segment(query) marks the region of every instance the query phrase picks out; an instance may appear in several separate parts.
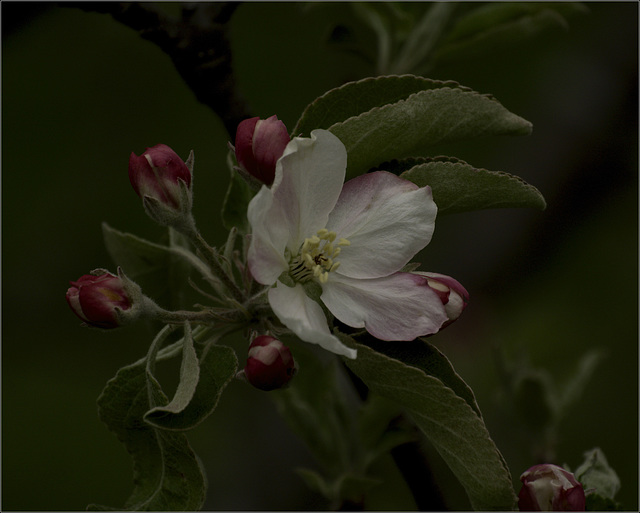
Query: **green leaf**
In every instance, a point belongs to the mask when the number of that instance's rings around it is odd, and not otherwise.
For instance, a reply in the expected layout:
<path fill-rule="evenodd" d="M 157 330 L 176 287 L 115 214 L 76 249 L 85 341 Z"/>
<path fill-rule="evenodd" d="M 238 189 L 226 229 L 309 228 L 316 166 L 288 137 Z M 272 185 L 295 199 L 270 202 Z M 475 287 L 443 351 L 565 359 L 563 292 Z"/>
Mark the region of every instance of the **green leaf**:
<path fill-rule="evenodd" d="M 591 349 L 581 356 L 574 371 L 569 373 L 565 381 L 561 386 L 558 401 L 558 409 L 563 412 L 568 411 L 569 407 L 580 399 L 589 381 L 594 374 L 596 368 L 604 357 L 604 351 L 597 349 Z"/>
<path fill-rule="evenodd" d="M 345 363 L 363 380 L 372 391 L 384 396 L 406 409 L 409 414 L 442 456 L 465 489 L 475 510 L 516 510 L 516 497 L 512 487 L 511 477 L 504 460 L 491 438 L 481 418 L 466 400 L 439 379 L 429 375 L 422 369 L 378 352 L 365 345 L 355 343 L 359 357 L 354 360 L 344 359 Z M 340 334 L 344 342 L 353 345 L 353 340 Z M 388 345 L 402 345 L 402 342 Z"/>
<path fill-rule="evenodd" d="M 144 422 L 143 416 L 150 407 L 159 404 L 166 404 L 167 400 L 155 379 L 149 380 L 146 358 L 122 368 L 107 385 L 98 400 L 99 414 L 101 419 L 123 444 L 133 459 L 134 489 L 122 509 L 135 511 L 198 510 L 202 507 L 206 492 L 206 484 L 201 463 L 191 448 L 184 434 L 157 429 Z M 150 357 L 154 359 L 159 344 L 170 331 L 165 327 L 150 349 Z M 167 359 L 175 355 L 175 350 L 158 355 L 158 360 Z M 89 505 L 88 510 L 107 510 L 112 508 L 96 505 Z"/>
<path fill-rule="evenodd" d="M 418 339 L 395 344 L 379 340 L 367 333 L 357 336 L 357 341 L 365 344 L 375 351 L 410 366 L 420 369 L 430 376 L 437 378 L 450 388 L 460 397 L 464 399 L 481 419 L 482 415 L 472 390 L 457 373 L 447 358 L 434 346 L 424 339 Z"/>
<path fill-rule="evenodd" d="M 588 12 L 588 8 L 578 2 L 501 2 L 487 4 L 471 11 L 459 19 L 442 43 L 434 57 L 438 64 L 459 59 L 465 60 L 486 58 L 496 51 L 512 48 L 522 41 L 526 41 L 550 29 L 567 29 L 567 17 Z"/>
<path fill-rule="evenodd" d="M 347 83 L 337 88 L 330 90 L 307 106 L 292 132 L 294 136 L 302 135 L 308 136 L 313 129 L 328 129 L 335 124 L 369 111 L 375 108 L 405 100 L 411 95 L 418 92 L 446 87 L 458 89 L 471 92 L 471 89 L 462 86 L 452 81 L 439 81 L 411 75 L 387 76 L 366 78 L 358 81 Z"/>
<path fill-rule="evenodd" d="M 172 401 L 165 406 L 158 406 L 146 413 L 144 419 L 153 424 L 154 417 L 174 416 L 182 412 L 190 402 L 193 397 L 200 378 L 200 372 L 198 358 L 194 346 L 191 328 L 189 323 L 185 323 L 185 333 L 183 338 L 182 359 L 180 371 L 180 379 Z"/>
<path fill-rule="evenodd" d="M 585 461 L 576 470 L 574 474 L 576 478 L 583 486 L 585 490 L 594 489 L 597 494 L 604 498 L 613 500 L 619 489 L 621 484 L 618 476 L 614 469 L 609 465 L 605 456 L 600 448 L 595 448 L 584 453 Z"/>
<path fill-rule="evenodd" d="M 187 243 L 182 235 L 169 228 L 168 233 L 169 245 L 158 244 L 144 239 L 132 234 L 119 231 L 103 222 L 102 227 L 104 241 L 108 252 L 115 263 L 122 268 L 129 277 L 135 281 L 140 281 L 147 294 L 162 302 L 170 307 L 177 306 L 188 283 L 188 277 L 190 270 L 189 259 L 192 265 L 197 265 L 197 258 L 187 248 Z"/>
<path fill-rule="evenodd" d="M 107 223 L 103 223 L 102 226 L 104 242 L 108 252 L 116 264 L 124 269 L 129 277 L 134 278 L 155 271 L 166 268 L 169 255 L 169 247 L 154 243 L 132 234 L 119 231 L 111 227 Z"/>
<path fill-rule="evenodd" d="M 145 421 L 159 428 L 171 430 L 186 430 L 195 427 L 214 411 L 225 388 L 234 377 L 238 367 L 238 361 L 235 351 L 231 348 L 215 344 L 215 339 L 203 347 L 199 359 L 194 348 L 192 338 L 185 336 L 182 362 L 180 374 L 180 381 L 172 401 L 168 405 L 151 408 L 144 416 Z"/>
<path fill-rule="evenodd" d="M 587 494 L 585 498 L 585 511 L 623 511 L 625 510 L 620 503 L 611 499 L 601 496 L 595 492 L 591 494 Z"/>
<path fill-rule="evenodd" d="M 454 82 L 443 82 L 410 75 L 371 78 L 349 83 L 325 93 L 306 108 L 293 131 L 293 135 L 306 135 L 316 128 L 326 129 L 338 136 L 345 145 L 348 153 L 348 178 L 364 173 L 381 162 L 413 155 L 425 155 L 433 145 L 490 135 L 528 135 L 533 128 L 529 122 L 505 109 L 494 97 L 475 92 Z"/>
<path fill-rule="evenodd" d="M 420 63 L 426 60 L 435 46 L 444 30 L 446 25 L 456 6 L 456 2 L 433 2 L 428 8 L 420 20 L 409 34 L 402 46 L 401 50 L 391 64 L 391 73 L 407 73 L 416 72 Z"/>
<path fill-rule="evenodd" d="M 434 158 L 408 159 L 384 164 L 378 167 L 399 174 L 403 178 L 422 186 L 428 185 L 432 188 L 434 200 L 438 207 L 438 214 L 448 214 L 481 209 L 529 207 L 543 210 L 547 207 L 544 198 L 538 189 L 516 176 L 501 172 L 475 168 L 463 161 L 447 157 L 438 157 Z"/>
<path fill-rule="evenodd" d="M 351 177 L 361 174 L 384 161 L 416 155 L 425 157 L 434 145 L 491 135 L 528 135 L 532 128 L 529 122 L 505 109 L 498 101 L 490 97 L 458 88 L 444 87 L 417 92 L 403 100 L 374 108 L 364 113 L 328 127 L 345 145 L 348 155 L 347 176 Z"/>

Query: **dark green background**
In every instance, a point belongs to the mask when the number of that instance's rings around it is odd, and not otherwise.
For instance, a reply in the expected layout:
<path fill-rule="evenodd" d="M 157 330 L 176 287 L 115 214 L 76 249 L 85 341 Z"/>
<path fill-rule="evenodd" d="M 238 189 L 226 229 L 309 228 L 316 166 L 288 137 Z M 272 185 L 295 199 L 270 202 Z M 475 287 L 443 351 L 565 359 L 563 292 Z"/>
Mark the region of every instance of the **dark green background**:
<path fill-rule="evenodd" d="M 225 238 L 218 214 L 228 178 L 225 162 L 227 135 L 215 114 L 198 102 L 157 47 L 107 16 L 56 5 L 3 4 L 2 105 L 2 455 L 2 509 L 7 510 L 79 510 L 91 502 L 121 506 L 130 491 L 130 461 L 125 451 L 96 417 L 95 399 L 118 368 L 144 355 L 153 334 L 145 325 L 107 333 L 82 329 L 63 298 L 69 281 L 97 267 L 114 268 L 102 244 L 100 222 L 153 239 L 162 233 L 145 215 L 127 177 L 128 155 L 163 141 L 184 157 L 195 150 L 195 217 L 206 238 L 219 245 Z M 528 445 L 516 436 L 499 389 L 492 348 L 500 344 L 510 355 L 524 349 L 533 363 L 560 381 L 588 348 L 603 348 L 607 353 L 581 400 L 571 408 L 561 426 L 556 463 L 577 467 L 584 451 L 599 445 L 621 477 L 622 488 L 617 498 L 631 511 L 638 508 L 637 77 L 637 3 L 587 3 L 590 13 L 571 19 L 568 30 L 549 30 L 526 43 L 434 71 L 432 78 L 456 80 L 483 93 L 493 93 L 506 107 L 535 124 L 532 137 L 494 139 L 442 149 L 479 167 L 518 174 L 541 190 L 550 204 L 546 212 L 506 210 L 461 214 L 440 218 L 432 244 L 422 253 L 425 269 L 457 277 L 471 292 L 471 305 L 458 322 L 434 339 L 475 391 L 488 426 L 508 462 L 515 480 L 531 463 Z M 357 58 L 322 45 L 331 21 L 349 17 L 349 7 L 338 2 L 310 9 L 296 3 L 260 3 L 240 5 L 231 22 L 231 36 L 239 85 L 256 116 L 278 115 L 291 129 L 304 106 L 331 87 L 372 74 L 372 68 Z M 314 465 L 306 450 L 280 421 L 268 396 L 235 381 L 224 395 L 216 413 L 190 435 L 205 463 L 210 487 L 206 509 L 288 509 L 324 507 L 292 471 L 293 467 Z M 377 490 L 374 504 L 382 509 L 411 508 L 402 488 L 393 485 Z M 464 508 L 466 503 L 435 456 L 434 467 L 451 508 Z"/>

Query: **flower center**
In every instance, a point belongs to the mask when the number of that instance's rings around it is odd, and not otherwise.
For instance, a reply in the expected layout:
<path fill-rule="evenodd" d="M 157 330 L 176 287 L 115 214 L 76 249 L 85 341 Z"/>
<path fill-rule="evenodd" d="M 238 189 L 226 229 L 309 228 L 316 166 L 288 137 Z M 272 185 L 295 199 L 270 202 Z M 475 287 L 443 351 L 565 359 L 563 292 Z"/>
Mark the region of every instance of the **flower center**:
<path fill-rule="evenodd" d="M 340 264 L 336 259 L 340 252 L 342 247 L 351 245 L 347 239 L 342 238 L 335 244 L 336 233 L 323 228 L 310 238 L 306 238 L 300 249 L 299 254 L 290 261 L 290 274 L 295 281 L 304 282 L 314 278 L 321 283 L 326 283 L 330 272 L 338 268 Z"/>

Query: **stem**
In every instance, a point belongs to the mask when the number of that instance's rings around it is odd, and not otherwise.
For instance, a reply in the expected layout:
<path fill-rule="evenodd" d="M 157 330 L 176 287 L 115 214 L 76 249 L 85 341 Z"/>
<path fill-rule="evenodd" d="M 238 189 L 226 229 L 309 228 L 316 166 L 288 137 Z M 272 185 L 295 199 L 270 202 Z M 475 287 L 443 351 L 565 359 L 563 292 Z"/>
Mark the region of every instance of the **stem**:
<path fill-rule="evenodd" d="M 216 276 L 212 274 L 209 268 L 195 255 L 189 251 L 181 247 L 169 247 L 169 251 L 177 255 L 182 257 L 189 262 L 192 266 L 198 270 L 207 281 L 212 282 L 212 281 L 221 282 Z"/>
<path fill-rule="evenodd" d="M 419 442 L 413 441 L 394 447 L 391 451 L 391 455 L 395 462 L 414 498 L 418 510 L 423 511 L 445 511 L 447 507 L 435 482 L 426 458 Z"/>
<path fill-rule="evenodd" d="M 244 295 L 235 282 L 225 269 L 223 268 L 218 260 L 218 256 L 214 249 L 210 246 L 207 243 L 200 234 L 197 229 L 194 228 L 191 232 L 186 234 L 203 255 L 214 273 L 237 302 L 243 303 L 244 299 Z"/>
<path fill-rule="evenodd" d="M 177 311 L 169 311 L 159 308 L 157 311 L 157 319 L 168 324 L 182 324 L 186 321 L 203 324 L 209 324 L 213 322 L 219 322 L 224 321 L 234 323 L 241 320 L 239 312 L 232 310 L 227 313 L 227 315 L 206 310 L 197 312 L 181 310 Z"/>

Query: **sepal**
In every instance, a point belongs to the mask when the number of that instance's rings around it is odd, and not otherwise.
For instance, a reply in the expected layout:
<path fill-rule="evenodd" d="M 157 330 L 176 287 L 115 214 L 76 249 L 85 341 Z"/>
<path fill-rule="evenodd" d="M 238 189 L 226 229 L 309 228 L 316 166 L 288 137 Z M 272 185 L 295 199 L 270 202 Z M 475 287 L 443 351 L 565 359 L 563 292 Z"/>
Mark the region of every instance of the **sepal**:
<path fill-rule="evenodd" d="M 178 210 L 152 196 L 143 195 L 143 206 L 146 213 L 149 217 L 162 226 L 172 227 L 183 233 L 192 233 L 195 229 L 195 222 L 191 213 L 192 205 L 192 195 L 191 186 L 186 184 L 182 179 L 178 179 L 180 206 Z"/>

